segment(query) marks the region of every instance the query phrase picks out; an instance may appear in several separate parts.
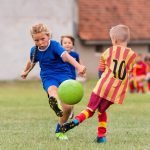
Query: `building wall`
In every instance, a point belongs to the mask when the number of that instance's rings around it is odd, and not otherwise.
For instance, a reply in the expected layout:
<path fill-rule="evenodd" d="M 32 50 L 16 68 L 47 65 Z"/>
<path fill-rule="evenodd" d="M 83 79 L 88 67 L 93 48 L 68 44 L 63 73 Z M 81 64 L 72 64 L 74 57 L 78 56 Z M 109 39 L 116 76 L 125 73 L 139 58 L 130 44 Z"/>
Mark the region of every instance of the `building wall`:
<path fill-rule="evenodd" d="M 29 29 L 33 24 L 41 22 L 47 24 L 50 29 L 51 29 L 52 33 L 54 39 L 59 40 L 62 34 L 73 34 L 73 23 L 72 18 L 73 0 L 29 0 L 0 0 L 0 21 L 1 19 L 0 28 L 0 47 L 1 51 L 0 60 L 0 69 L 1 71 L 0 76 L 0 80 L 5 80 L 20 79 L 20 73 L 29 57 L 29 51 L 33 44 L 34 44 L 30 35 Z M 31 73 L 28 78 L 39 75 L 39 69 L 37 66 Z"/>
<path fill-rule="evenodd" d="M 76 40 L 76 50 L 80 55 L 81 60 L 83 64 L 84 65 L 85 65 L 87 69 L 87 73 L 86 74 L 88 79 L 96 78 L 98 74 L 97 73 L 99 72 L 97 72 L 99 60 L 99 54 L 98 56 L 96 52 L 95 54 L 95 47 L 93 46 L 85 46 L 81 44 L 79 40 Z"/>
<path fill-rule="evenodd" d="M 62 34 L 75 34 L 77 26 L 73 26 L 78 24 L 78 8 L 76 0 L 44 0 L 46 1 L 38 0 L 31 0 L 33 1 L 25 0 L 0 0 L 0 21 L 1 19 L 0 28 L 0 47 L 1 51 L 0 58 L 0 69 L 1 71 L 0 76 L 0 80 L 7 80 L 20 79 L 20 74 L 29 56 L 30 49 L 34 43 L 33 42 L 29 30 L 33 24 L 41 22 L 47 24 L 51 30 L 53 39 L 59 40 Z M 78 39 L 76 42 L 76 49 L 79 53 L 84 65 L 87 67 L 87 78 L 97 78 L 97 71 L 99 60 L 100 53 L 95 53 L 95 46 L 86 46 L 81 43 Z M 36 77 L 39 77 L 39 68 L 37 64 L 36 66 L 29 75 L 28 79 Z M 145 52 L 149 51 L 147 46 L 132 46 L 133 49 L 140 52 Z"/>

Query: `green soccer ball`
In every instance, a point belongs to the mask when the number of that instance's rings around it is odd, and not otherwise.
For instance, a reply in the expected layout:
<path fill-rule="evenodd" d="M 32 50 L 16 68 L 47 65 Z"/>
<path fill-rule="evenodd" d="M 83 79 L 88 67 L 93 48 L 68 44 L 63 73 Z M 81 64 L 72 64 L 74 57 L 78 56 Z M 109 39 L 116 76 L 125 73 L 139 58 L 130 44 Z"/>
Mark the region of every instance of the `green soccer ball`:
<path fill-rule="evenodd" d="M 72 105 L 76 104 L 81 101 L 82 97 L 83 97 L 84 93 L 83 87 L 81 83 L 75 80 L 73 80 L 69 79 L 71 80 L 67 80 L 63 82 L 62 82 L 58 89 L 58 95 L 61 101 L 66 104 Z"/>

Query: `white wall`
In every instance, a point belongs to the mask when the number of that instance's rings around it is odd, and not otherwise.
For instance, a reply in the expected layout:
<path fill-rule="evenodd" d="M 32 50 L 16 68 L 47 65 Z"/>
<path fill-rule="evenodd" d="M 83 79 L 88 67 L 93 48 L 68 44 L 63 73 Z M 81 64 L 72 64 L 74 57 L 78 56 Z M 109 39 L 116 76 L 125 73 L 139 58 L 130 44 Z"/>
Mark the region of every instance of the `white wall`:
<path fill-rule="evenodd" d="M 24 66 L 29 56 L 29 51 L 33 44 L 30 34 L 29 29 L 33 24 L 41 22 L 47 24 L 52 31 L 54 39 L 59 40 L 62 34 L 73 34 L 73 27 L 72 23 L 73 23 L 72 19 L 73 19 L 72 15 L 73 9 L 73 0 L 0 0 L 0 21 L 1 19 L 0 28 L 0 53 L 1 51 L 0 58 L 0 80 L 5 80 L 20 79 L 20 73 Z M 36 76 L 40 73 L 38 67 L 36 67 L 29 76 L 30 79 L 32 76 Z"/>

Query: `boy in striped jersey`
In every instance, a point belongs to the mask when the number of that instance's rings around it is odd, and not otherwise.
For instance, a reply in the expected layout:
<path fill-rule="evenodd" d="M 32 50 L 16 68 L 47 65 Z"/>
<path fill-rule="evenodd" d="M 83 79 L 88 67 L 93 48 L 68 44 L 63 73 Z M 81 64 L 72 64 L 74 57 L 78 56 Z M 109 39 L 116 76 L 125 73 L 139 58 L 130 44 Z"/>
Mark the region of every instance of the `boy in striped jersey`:
<path fill-rule="evenodd" d="M 132 48 L 128 48 L 127 45 L 128 42 L 130 37 L 130 32 L 128 27 L 124 25 L 119 25 L 112 27 L 110 30 L 110 36 L 112 43 L 113 46 L 109 48 L 104 52 L 100 58 L 99 71 L 99 76 L 100 78 L 91 94 L 91 96 L 88 104 L 86 109 L 84 110 L 78 115 L 70 122 L 64 124 L 61 127 L 62 132 L 66 132 L 74 127 L 78 125 L 86 119 L 92 117 L 96 110 L 97 108 L 98 112 L 98 120 L 99 122 L 97 136 L 96 142 L 101 143 L 106 142 L 106 130 L 107 116 L 106 111 L 109 107 L 111 105 L 115 103 L 120 104 L 122 104 L 127 90 L 129 78 L 129 75 L 132 69 L 136 56 L 135 52 L 130 49 Z"/>

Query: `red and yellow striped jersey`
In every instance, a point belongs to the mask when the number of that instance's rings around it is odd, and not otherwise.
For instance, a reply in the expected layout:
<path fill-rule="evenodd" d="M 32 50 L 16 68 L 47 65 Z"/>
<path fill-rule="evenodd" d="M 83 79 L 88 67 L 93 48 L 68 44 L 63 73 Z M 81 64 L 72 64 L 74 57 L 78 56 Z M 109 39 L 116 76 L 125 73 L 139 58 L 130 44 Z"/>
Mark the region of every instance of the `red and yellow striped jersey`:
<path fill-rule="evenodd" d="M 103 71 L 103 73 L 97 84 L 94 89 L 93 92 L 101 97 L 114 103 L 122 104 L 127 90 L 129 77 L 129 73 L 131 72 L 133 65 L 135 61 L 136 56 L 135 52 L 130 49 L 130 48 L 119 46 L 114 46 L 109 48 L 102 54 L 102 55 L 100 59 L 99 69 L 102 71 Z"/>

